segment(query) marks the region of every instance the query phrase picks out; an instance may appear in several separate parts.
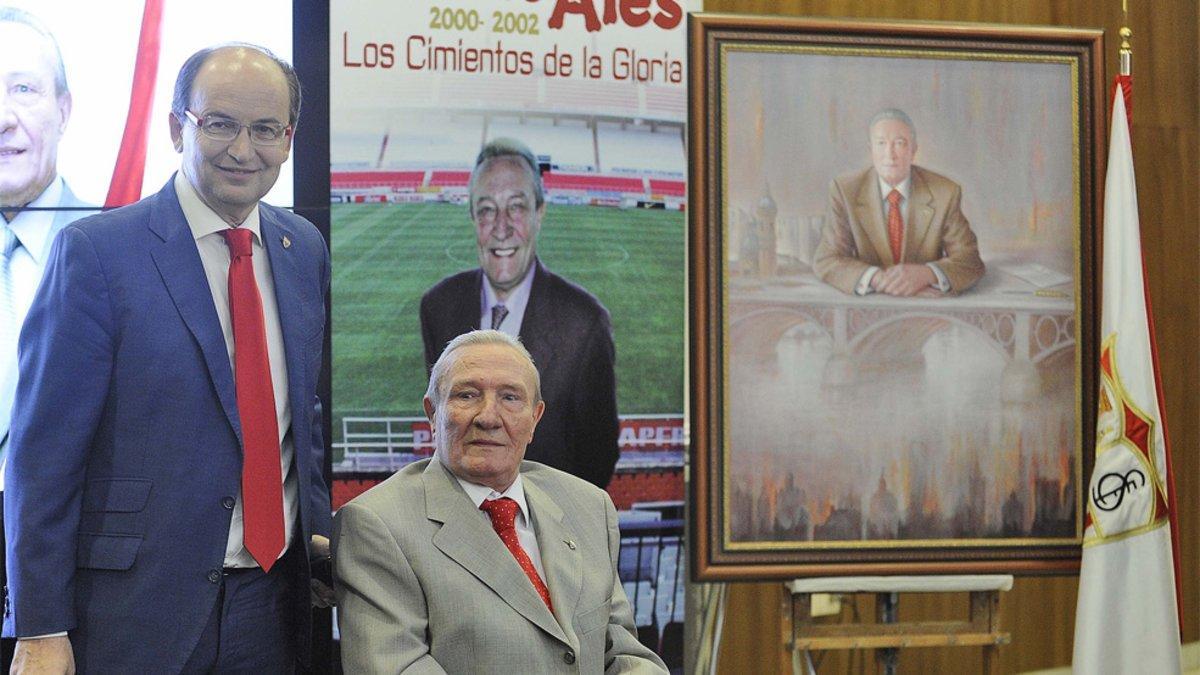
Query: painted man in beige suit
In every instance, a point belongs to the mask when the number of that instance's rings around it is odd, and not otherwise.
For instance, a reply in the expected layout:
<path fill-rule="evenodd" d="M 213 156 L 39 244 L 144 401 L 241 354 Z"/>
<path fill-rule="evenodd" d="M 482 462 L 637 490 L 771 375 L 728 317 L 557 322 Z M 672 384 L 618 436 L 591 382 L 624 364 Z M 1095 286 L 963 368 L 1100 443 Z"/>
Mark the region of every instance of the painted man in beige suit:
<path fill-rule="evenodd" d="M 334 558 L 344 670 L 349 673 L 537 673 L 666 672 L 661 660 L 636 640 L 630 607 L 617 575 L 619 536 L 615 508 L 605 491 L 563 472 L 522 458 L 544 409 L 536 368 L 519 342 L 500 331 L 475 331 L 451 340 L 433 367 L 423 406 L 434 430 L 435 458 L 412 464 L 339 510 L 334 525 Z M 492 507 L 508 500 L 511 526 L 505 531 Z"/>
<path fill-rule="evenodd" d="M 912 164 L 918 145 L 914 124 L 904 112 L 889 108 L 875 115 L 868 128 L 874 167 L 835 179 L 830 186 L 829 210 L 813 265 L 818 278 L 846 293 L 860 295 L 879 293 L 897 296 L 941 296 L 961 293 L 975 284 L 986 270 L 978 252 L 977 240 L 961 210 L 961 187 L 950 179 Z M 889 210 L 895 207 L 902 220 L 902 232 L 894 243 L 900 245 L 897 256 L 889 232 Z"/>

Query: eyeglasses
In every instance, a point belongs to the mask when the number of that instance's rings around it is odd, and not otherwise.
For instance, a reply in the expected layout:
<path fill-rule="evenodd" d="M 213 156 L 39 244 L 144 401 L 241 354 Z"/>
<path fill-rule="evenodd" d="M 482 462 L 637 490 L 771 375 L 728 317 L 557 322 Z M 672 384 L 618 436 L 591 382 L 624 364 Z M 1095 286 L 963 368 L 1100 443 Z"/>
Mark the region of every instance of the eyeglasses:
<path fill-rule="evenodd" d="M 231 142 L 239 136 L 243 128 L 248 129 L 251 142 L 257 145 L 266 146 L 278 146 L 291 134 L 292 126 L 258 122 L 244 125 L 237 121 L 224 117 L 212 115 L 199 117 L 189 110 L 185 110 L 184 114 L 205 136 L 213 140 L 224 142 Z"/>

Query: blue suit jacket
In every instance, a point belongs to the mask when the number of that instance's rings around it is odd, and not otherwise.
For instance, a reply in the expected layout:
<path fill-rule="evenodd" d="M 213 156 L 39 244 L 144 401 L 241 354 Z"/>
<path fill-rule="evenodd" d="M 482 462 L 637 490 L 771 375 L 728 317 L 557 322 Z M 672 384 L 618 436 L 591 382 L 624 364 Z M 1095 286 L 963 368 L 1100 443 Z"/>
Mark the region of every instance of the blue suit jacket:
<path fill-rule="evenodd" d="M 62 210 L 56 212 L 49 228 L 44 234 L 47 247 L 66 225 L 91 213 L 91 211 L 79 210 L 84 207 L 99 208 L 81 201 L 74 195 L 64 180 L 62 186 L 62 192 L 57 206 Z M 0 364 L 0 387 L 9 387 L 0 393 L 0 458 L 7 452 L 10 415 L 11 410 L 10 405 L 14 395 L 15 385 L 15 371 L 12 379 L 6 378 L 6 368 L 16 369 L 16 363 L 14 359 L 11 363 Z M 0 485 L 0 491 L 4 486 Z"/>
<path fill-rule="evenodd" d="M 79 671 L 177 672 L 189 656 L 216 601 L 234 496 L 238 493 L 242 461 L 241 436 L 232 369 L 196 243 L 182 213 L 171 181 L 159 193 L 127 207 L 76 221 L 61 232 L 20 338 L 20 375 L 4 504 L 9 575 L 4 634 L 26 636 L 69 630 Z M 264 204 L 260 206 L 262 238 L 271 263 L 286 354 L 299 501 L 301 542 L 330 530 L 330 501 L 322 476 L 321 415 L 316 389 L 322 357 L 329 252 L 319 232 L 302 218 Z M 297 639 L 308 644 L 307 562 L 296 573 Z"/>

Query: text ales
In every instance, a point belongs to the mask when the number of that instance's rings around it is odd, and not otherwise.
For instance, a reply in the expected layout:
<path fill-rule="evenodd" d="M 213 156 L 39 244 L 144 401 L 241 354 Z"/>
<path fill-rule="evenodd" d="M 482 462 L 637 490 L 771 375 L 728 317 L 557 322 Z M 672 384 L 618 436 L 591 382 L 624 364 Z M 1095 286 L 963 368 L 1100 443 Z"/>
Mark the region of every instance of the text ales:
<path fill-rule="evenodd" d="M 601 30 L 604 25 L 622 24 L 634 28 L 652 25 L 664 30 L 669 30 L 678 27 L 685 13 L 677 0 L 555 0 L 555 6 L 547 23 L 550 28 L 557 29 L 562 27 L 565 19 L 570 15 L 582 17 L 586 31 L 593 32 Z M 528 0 L 535 3 L 539 0 Z"/>

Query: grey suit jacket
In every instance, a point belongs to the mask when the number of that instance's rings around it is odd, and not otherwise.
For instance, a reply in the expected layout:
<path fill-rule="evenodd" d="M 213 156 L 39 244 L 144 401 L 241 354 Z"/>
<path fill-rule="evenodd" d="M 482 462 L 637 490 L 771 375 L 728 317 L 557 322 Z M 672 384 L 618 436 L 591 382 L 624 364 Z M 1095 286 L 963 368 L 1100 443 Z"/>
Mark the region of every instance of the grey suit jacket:
<path fill-rule="evenodd" d="M 533 462 L 522 462 L 523 483 L 556 616 L 550 612 L 488 521 L 437 458 L 414 463 L 343 507 L 335 518 L 333 539 L 343 663 L 346 673 L 484 673 L 488 672 L 537 673 L 666 672 L 661 660 L 635 638 L 631 609 L 617 575 L 619 537 L 615 508 L 605 492 L 564 472 Z"/>

